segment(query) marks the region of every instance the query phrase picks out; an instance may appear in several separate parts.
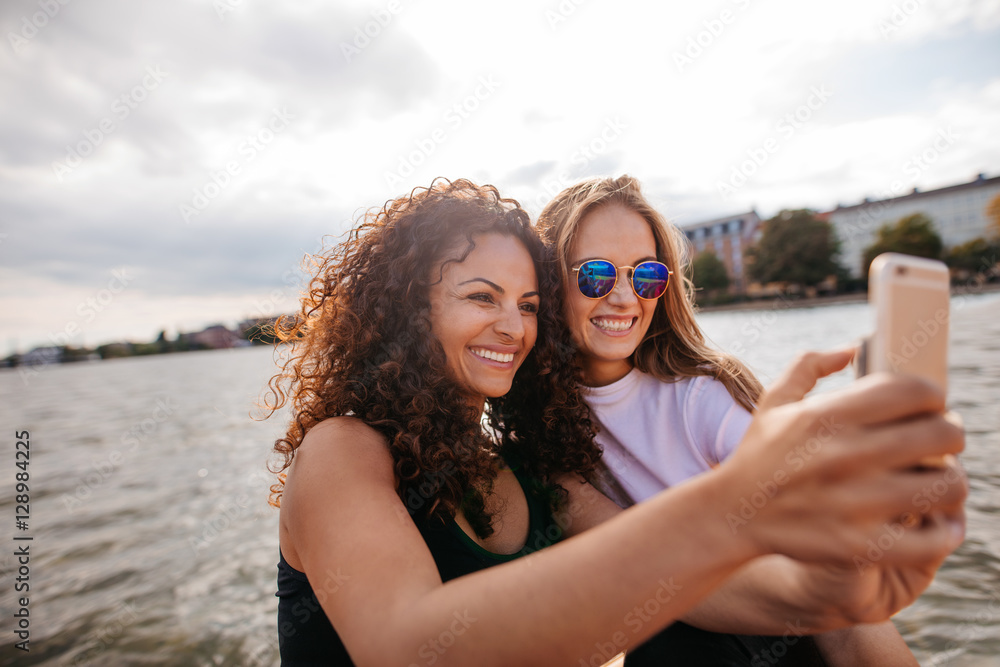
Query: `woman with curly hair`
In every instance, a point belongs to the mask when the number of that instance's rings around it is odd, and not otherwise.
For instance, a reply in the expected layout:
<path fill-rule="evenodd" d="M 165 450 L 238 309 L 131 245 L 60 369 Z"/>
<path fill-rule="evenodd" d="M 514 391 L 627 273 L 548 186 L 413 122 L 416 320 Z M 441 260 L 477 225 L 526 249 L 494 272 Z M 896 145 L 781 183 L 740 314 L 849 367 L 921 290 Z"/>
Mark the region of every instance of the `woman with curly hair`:
<path fill-rule="evenodd" d="M 848 363 L 847 352 L 804 357 L 765 397 L 739 451 L 714 474 L 668 491 L 609 520 L 617 508 L 584 481 L 599 459 L 555 303 L 559 276 L 521 208 L 491 187 L 440 180 L 367 214 L 343 242 L 318 258 L 298 319 L 279 333 L 295 347 L 282 372 L 272 380 L 275 410 L 290 401 L 294 420 L 275 448 L 282 458 L 272 502 L 280 507 L 279 634 L 284 664 L 430 665 L 599 664 L 620 650 L 638 646 L 684 614 L 739 568 L 759 556 L 778 553 L 811 562 L 847 564 L 923 487 L 956 473 L 928 521 L 905 529 L 879 565 L 897 568 L 898 578 L 880 582 L 878 599 L 851 609 L 860 617 L 884 618 L 913 599 L 961 537 L 965 483 L 958 470 L 914 470 L 906 465 L 927 456 L 960 450 L 962 432 L 939 417 L 941 397 L 902 378 L 882 378 L 837 397 L 801 401 L 817 378 Z M 734 535 L 724 519 L 781 466 L 788 448 L 817 436 L 823 416 L 831 416 L 854 436 L 848 444 L 835 432 L 805 466 Z M 909 400 L 899 400 L 885 388 L 906 390 Z"/>

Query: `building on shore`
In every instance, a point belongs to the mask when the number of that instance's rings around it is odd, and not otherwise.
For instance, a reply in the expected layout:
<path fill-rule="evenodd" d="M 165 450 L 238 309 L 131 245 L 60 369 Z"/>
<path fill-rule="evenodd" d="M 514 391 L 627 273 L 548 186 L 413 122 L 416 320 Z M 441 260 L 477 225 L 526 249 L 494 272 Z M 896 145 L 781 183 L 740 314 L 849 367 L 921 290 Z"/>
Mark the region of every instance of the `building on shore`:
<path fill-rule="evenodd" d="M 64 355 L 64 348 L 57 346 L 43 346 L 34 348 L 20 357 L 20 364 L 26 366 L 46 366 L 51 364 L 62 363 Z"/>
<path fill-rule="evenodd" d="M 970 182 L 924 191 L 915 188 L 908 193 L 876 200 L 869 198 L 855 205 L 837 207 L 823 215 L 833 226 L 841 243 L 841 262 L 854 277 L 862 277 L 864 250 L 875 241 L 879 228 L 913 214 L 921 213 L 930 218 L 946 249 L 979 238 L 990 237 L 990 221 L 986 211 L 988 203 L 1000 194 L 1000 176 L 988 178 L 980 174 Z M 894 195 L 901 186 L 884 194 Z"/>
<path fill-rule="evenodd" d="M 222 325 L 215 325 L 198 332 L 180 334 L 178 339 L 200 346 L 211 349 L 225 349 L 250 345 L 250 342 L 242 338 L 235 332 Z"/>
<path fill-rule="evenodd" d="M 715 254 L 724 264 L 731 281 L 730 292 L 736 294 L 745 294 L 749 282 L 744 275 L 744 250 L 758 241 L 762 232 L 760 216 L 755 211 L 751 211 L 681 226 L 681 230 L 688 239 L 690 255 L 692 259 L 698 254 L 707 250 Z"/>

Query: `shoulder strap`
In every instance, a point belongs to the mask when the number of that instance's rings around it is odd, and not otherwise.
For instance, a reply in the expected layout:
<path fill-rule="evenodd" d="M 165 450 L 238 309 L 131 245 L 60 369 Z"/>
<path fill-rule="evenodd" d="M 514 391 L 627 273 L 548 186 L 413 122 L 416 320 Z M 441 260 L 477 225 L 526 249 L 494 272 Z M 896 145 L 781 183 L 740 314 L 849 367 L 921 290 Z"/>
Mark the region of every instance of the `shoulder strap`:
<path fill-rule="evenodd" d="M 603 459 L 597 463 L 593 474 L 588 481 L 622 508 L 627 508 L 636 504 L 635 501 L 610 471 Z"/>

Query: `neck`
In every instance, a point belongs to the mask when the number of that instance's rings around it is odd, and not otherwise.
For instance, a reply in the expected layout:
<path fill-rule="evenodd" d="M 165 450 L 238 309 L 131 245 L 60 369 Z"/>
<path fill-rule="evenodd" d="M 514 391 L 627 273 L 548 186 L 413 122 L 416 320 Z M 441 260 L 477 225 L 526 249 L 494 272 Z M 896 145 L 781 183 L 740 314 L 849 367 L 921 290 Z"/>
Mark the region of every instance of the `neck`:
<path fill-rule="evenodd" d="M 633 366 L 630 360 L 626 359 L 622 360 L 608 361 L 590 359 L 581 361 L 585 385 L 591 387 L 606 386 L 623 378 L 632 370 Z"/>

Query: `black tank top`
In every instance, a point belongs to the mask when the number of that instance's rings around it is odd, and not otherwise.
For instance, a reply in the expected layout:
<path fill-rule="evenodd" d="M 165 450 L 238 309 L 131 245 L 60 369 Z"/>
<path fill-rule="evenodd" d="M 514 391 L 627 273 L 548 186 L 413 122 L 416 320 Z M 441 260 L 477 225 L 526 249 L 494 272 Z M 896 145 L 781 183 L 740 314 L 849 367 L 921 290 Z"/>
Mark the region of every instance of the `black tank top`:
<path fill-rule="evenodd" d="M 283 667 L 304 667 L 308 665 L 353 666 L 352 662 L 338 635 L 322 609 L 316 594 L 306 575 L 287 564 L 279 550 L 277 586 L 279 648 Z M 556 524 L 547 505 L 541 498 L 538 486 L 527 481 L 514 471 L 528 503 L 529 531 L 525 545 L 519 552 L 507 555 L 490 552 L 473 541 L 453 520 L 419 520 L 415 522 L 434 559 L 443 582 L 518 558 L 553 544 L 562 537 L 562 532 Z M 321 582 L 321 590 L 334 590 L 337 575 L 332 575 L 329 582 Z"/>
<path fill-rule="evenodd" d="M 650 667 L 668 664 L 709 666 L 792 665 L 824 665 L 810 637 L 794 638 L 790 646 L 785 639 L 707 632 L 681 622 L 676 622 L 626 655 L 626 667 Z M 354 666 L 346 649 L 321 607 L 314 590 L 306 575 L 287 564 L 279 550 L 277 585 L 279 649 L 282 667 Z M 563 537 L 547 505 L 542 499 L 539 485 L 528 482 L 515 472 L 529 506 L 529 534 L 524 547 L 516 553 L 507 555 L 490 552 L 473 541 L 452 519 L 415 522 L 434 559 L 443 582 L 518 558 L 553 544 Z M 335 574 L 322 583 L 320 590 L 334 592 L 338 584 Z M 604 660 L 610 659 L 616 651 L 614 645 L 603 646 L 597 641 L 594 650 L 609 651 Z M 781 643 L 780 660 L 775 659 L 774 642 Z"/>

